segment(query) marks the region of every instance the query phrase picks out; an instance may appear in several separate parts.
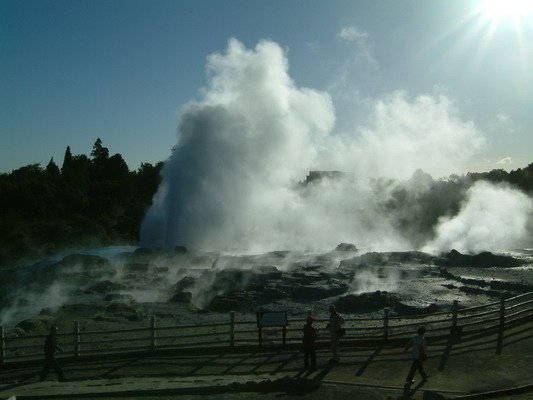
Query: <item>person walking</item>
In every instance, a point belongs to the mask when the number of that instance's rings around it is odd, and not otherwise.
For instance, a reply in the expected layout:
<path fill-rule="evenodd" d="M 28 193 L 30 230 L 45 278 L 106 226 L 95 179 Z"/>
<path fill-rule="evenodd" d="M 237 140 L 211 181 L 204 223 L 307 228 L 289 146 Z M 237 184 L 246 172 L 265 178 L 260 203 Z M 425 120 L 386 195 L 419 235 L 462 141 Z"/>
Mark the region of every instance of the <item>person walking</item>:
<path fill-rule="evenodd" d="M 303 328 L 303 338 L 304 360 L 304 367 L 307 369 L 316 370 L 316 357 L 315 342 L 317 338 L 318 334 L 317 330 L 313 325 L 314 319 L 308 315 L 306 323 Z M 311 362 L 309 365 L 309 360 Z"/>
<path fill-rule="evenodd" d="M 423 363 L 427 358 L 427 344 L 426 340 L 424 336 L 426 331 L 426 327 L 420 326 L 417 331 L 417 335 L 411 338 L 404 348 L 404 352 L 411 348 L 412 365 L 406 379 L 406 384 L 409 385 L 414 383 L 414 375 L 417 370 L 420 374 L 422 378 L 422 381 L 426 381 L 429 377 L 429 374 L 424 371 L 423 367 Z"/>
<path fill-rule="evenodd" d="M 50 367 L 53 367 L 58 376 L 59 381 L 64 381 L 64 376 L 63 371 L 55 358 L 55 352 L 58 351 L 63 352 L 62 347 L 57 344 L 57 333 L 58 329 L 56 326 L 52 326 L 49 334 L 46 339 L 44 347 L 44 351 L 45 357 L 40 379 L 42 381 L 47 377 Z"/>
<path fill-rule="evenodd" d="M 340 359 L 339 354 L 339 343 L 340 337 L 344 336 L 344 328 L 341 327 L 344 325 L 344 319 L 341 315 L 337 313 L 335 305 L 330 305 L 329 308 L 330 315 L 329 322 L 326 326 L 329 330 L 331 340 L 332 362 L 339 362 Z"/>

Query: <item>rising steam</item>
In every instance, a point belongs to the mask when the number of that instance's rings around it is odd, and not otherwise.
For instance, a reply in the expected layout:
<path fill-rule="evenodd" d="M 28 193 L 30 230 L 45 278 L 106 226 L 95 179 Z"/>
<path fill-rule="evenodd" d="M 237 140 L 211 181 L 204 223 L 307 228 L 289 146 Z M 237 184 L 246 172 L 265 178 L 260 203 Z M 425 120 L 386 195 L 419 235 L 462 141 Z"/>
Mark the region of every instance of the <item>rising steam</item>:
<path fill-rule="evenodd" d="M 370 177 L 407 178 L 418 168 L 440 175 L 462 169 L 473 154 L 485 144 L 473 122 L 462 120 L 452 101 L 444 95 L 422 95 L 411 99 L 405 92 L 396 92 L 376 102 L 368 119 L 355 125 L 351 136 L 334 134 L 335 114 L 331 98 L 327 93 L 296 86 L 288 73 L 288 62 L 282 47 L 270 41 L 262 41 L 252 50 L 247 49 L 238 41 L 232 38 L 225 53 L 211 55 L 207 61 L 208 85 L 200 101 L 192 102 L 184 107 L 179 127 L 178 143 L 162 172 L 163 180 L 141 227 L 141 245 L 172 249 L 176 244 L 206 250 L 262 251 L 275 249 L 318 250 L 330 249 L 340 242 L 354 242 L 359 246 L 379 250 L 404 250 L 421 246 L 433 237 L 433 225 L 421 232 L 416 224 L 401 230 L 395 216 L 384 212 L 383 204 L 387 204 L 395 189 L 393 183 L 377 185 Z M 447 228 L 452 221 L 442 220 L 435 239 L 428 248 L 441 249 L 466 238 L 463 231 Z M 344 179 L 317 181 L 307 185 L 300 185 L 309 170 L 344 170 Z M 431 190 L 431 183 L 423 182 L 408 189 L 412 195 Z M 527 207 L 515 207 L 516 219 L 527 219 Z M 471 249 L 476 237 L 472 231 L 462 248 Z M 476 198 L 475 189 L 470 195 L 469 202 Z M 493 207 L 507 206 L 495 200 Z M 525 197 L 515 196 L 516 201 L 523 203 Z M 497 190 L 492 194 L 499 196 L 505 193 Z"/>
<path fill-rule="evenodd" d="M 504 250 L 523 247 L 531 245 L 531 226 L 527 224 L 533 222 L 533 200 L 525 194 L 507 187 L 500 187 L 481 181 L 472 186 L 467 193 L 467 199 L 457 216 L 451 217 L 442 217 L 436 230 L 437 237 L 425 246 L 426 251 L 444 250 L 453 248 L 463 252 L 479 252 L 485 250 Z"/>

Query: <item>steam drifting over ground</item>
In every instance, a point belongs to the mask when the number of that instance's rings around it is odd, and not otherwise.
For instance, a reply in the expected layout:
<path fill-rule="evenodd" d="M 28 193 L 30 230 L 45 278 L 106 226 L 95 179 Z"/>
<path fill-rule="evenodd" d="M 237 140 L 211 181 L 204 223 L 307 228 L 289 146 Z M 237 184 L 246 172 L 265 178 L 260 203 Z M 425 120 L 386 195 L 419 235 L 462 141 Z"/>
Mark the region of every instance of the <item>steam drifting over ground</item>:
<path fill-rule="evenodd" d="M 443 95 L 422 95 L 412 98 L 400 90 L 375 102 L 370 118 L 355 125 L 352 136 L 335 134 L 335 113 L 331 98 L 327 93 L 297 86 L 289 76 L 287 56 L 277 43 L 262 40 L 253 50 L 246 49 L 237 39 L 231 39 L 225 53 L 209 55 L 207 66 L 209 80 L 202 99 L 184 107 L 180 124 L 178 143 L 163 170 L 163 181 L 144 220 L 141 231 L 141 244 L 171 249 L 177 245 L 206 250 L 226 250 L 256 252 L 277 249 L 306 250 L 328 250 L 340 242 L 352 242 L 361 247 L 377 250 L 404 250 L 424 247 L 429 250 L 442 250 L 454 245 L 466 251 L 479 250 L 479 243 L 500 245 L 500 240 L 475 242 L 486 237 L 477 233 L 490 229 L 499 232 L 494 238 L 509 237 L 504 245 L 530 241 L 531 236 L 523 226 L 531 215 L 531 200 L 514 190 L 490 188 L 488 184 L 471 190 L 456 219 L 453 207 L 430 208 L 433 204 L 403 206 L 403 211 L 411 213 L 412 224 L 405 224 L 406 216 L 385 210 L 399 188 L 397 182 L 371 179 L 378 177 L 407 179 L 418 167 L 435 174 L 449 173 L 462 167 L 484 144 L 484 138 L 472 122 L 463 120 L 451 100 Z M 416 200 L 433 189 L 436 182 L 416 175 L 402 187 L 407 199 Z M 342 179 L 318 180 L 306 185 L 299 184 L 310 170 L 339 170 L 345 173 Z M 484 208 L 472 214 L 483 191 L 504 200 L 493 199 L 489 213 Z M 503 219 L 487 224 L 494 213 L 524 222 L 521 227 L 505 228 Z M 469 233 L 453 227 L 468 218 Z M 421 213 L 435 216 L 432 221 L 419 222 L 426 218 Z M 454 196 L 443 191 L 442 196 Z"/>

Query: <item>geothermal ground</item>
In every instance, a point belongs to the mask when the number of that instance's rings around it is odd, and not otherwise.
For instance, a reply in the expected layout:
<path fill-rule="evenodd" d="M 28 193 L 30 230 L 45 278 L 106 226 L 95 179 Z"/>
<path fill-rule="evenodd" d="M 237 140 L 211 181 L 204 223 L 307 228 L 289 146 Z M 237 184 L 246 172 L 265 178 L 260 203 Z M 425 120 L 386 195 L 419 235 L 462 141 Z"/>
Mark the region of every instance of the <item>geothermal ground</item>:
<path fill-rule="evenodd" d="M 150 316 L 156 316 L 159 326 L 228 321 L 228 311 L 236 311 L 238 317 L 253 320 L 257 310 L 287 310 L 290 316 L 304 318 L 310 309 L 315 317 L 326 318 L 328 304 L 335 304 L 340 312 L 347 316 L 382 316 L 383 307 L 390 307 L 392 316 L 449 310 L 454 300 L 458 300 L 461 307 L 480 305 L 498 300 L 502 290 L 516 295 L 533 289 L 533 250 L 521 250 L 498 255 L 486 252 L 475 255 L 463 255 L 455 251 L 435 256 L 420 252 L 398 252 L 380 253 L 359 251 L 351 244 L 341 244 L 335 250 L 319 254 L 285 251 L 278 251 L 257 255 L 234 255 L 214 253 L 195 253 L 179 247 L 173 255 L 141 248 L 121 247 L 101 249 L 54 258 L 29 266 L 0 270 L 1 324 L 18 335 L 45 333 L 53 323 L 65 332 L 71 332 L 73 321 L 79 321 L 83 330 L 109 330 L 147 326 Z"/>

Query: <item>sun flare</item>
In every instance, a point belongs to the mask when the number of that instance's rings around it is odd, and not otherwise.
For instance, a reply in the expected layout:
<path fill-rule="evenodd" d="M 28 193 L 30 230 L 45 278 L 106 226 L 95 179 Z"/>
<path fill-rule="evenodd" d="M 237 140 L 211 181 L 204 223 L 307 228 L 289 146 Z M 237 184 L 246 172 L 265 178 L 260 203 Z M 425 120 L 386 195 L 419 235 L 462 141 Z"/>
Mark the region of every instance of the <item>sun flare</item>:
<path fill-rule="evenodd" d="M 483 4 L 483 14 L 492 20 L 498 20 L 511 18 L 516 19 L 526 16 L 533 12 L 533 0 L 485 0 Z"/>

